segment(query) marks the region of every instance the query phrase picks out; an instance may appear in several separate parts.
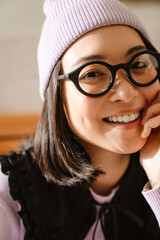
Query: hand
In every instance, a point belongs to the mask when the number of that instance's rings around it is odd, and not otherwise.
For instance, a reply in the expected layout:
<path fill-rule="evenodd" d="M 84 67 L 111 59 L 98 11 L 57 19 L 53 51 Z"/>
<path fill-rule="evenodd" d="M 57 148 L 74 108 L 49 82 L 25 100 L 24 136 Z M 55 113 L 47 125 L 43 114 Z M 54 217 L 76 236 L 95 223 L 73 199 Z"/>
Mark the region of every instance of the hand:
<path fill-rule="evenodd" d="M 148 138 L 148 139 L 144 147 L 141 149 L 140 154 L 140 161 L 149 179 L 152 188 L 159 187 L 160 187 L 160 92 L 159 92 L 156 97 L 151 106 L 149 106 L 145 113 L 145 115 L 142 121 L 142 125 L 144 126 L 141 136 L 143 138 Z"/>

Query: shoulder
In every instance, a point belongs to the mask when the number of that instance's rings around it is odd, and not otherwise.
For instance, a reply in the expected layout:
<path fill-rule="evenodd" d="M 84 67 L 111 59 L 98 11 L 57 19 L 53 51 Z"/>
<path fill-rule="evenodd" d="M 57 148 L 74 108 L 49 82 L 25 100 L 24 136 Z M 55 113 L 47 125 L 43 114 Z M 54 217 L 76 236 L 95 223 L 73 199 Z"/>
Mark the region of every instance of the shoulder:
<path fill-rule="evenodd" d="M 0 155 L 0 230 L 2 239 L 8 240 L 12 239 L 13 240 L 19 240 L 24 239 L 24 232 L 25 232 L 23 224 L 19 216 L 19 212 L 21 211 L 21 207 L 19 202 L 18 200 L 22 199 L 21 196 L 21 191 L 20 189 L 21 187 L 19 183 L 19 172 L 21 176 L 26 170 L 26 169 L 30 167 L 26 167 L 28 158 L 21 153 L 18 154 L 14 152 L 11 152 L 7 155 Z"/>
<path fill-rule="evenodd" d="M 35 222 L 41 224 L 36 226 L 41 231 L 40 226 L 44 226 L 45 231 L 54 233 L 57 229 L 61 229 L 60 232 L 64 229 L 68 229 L 71 227 L 71 223 L 77 227 L 79 226 L 79 220 L 76 220 L 76 216 L 82 215 L 85 219 L 89 211 L 95 214 L 93 210 L 95 210 L 91 204 L 92 202 L 92 198 L 88 189 L 81 187 L 83 186 L 64 187 L 57 185 L 52 182 L 48 182 L 41 172 L 31 152 L 19 153 L 21 154 L 12 153 L 8 156 L 2 159 L 1 157 L 2 166 L 2 170 L 5 174 L 9 174 L 9 185 L 10 191 L 12 198 L 20 203 L 20 208 L 19 215 L 22 219 L 25 224 L 26 232 L 30 227 L 35 225 Z"/>
<path fill-rule="evenodd" d="M 6 240 L 10 240 L 10 239 L 14 240 L 21 239 L 23 239 L 19 237 L 23 236 L 22 230 L 23 232 L 23 226 L 21 222 L 19 216 L 18 218 L 17 212 L 19 209 L 19 207 L 18 202 L 14 201 L 11 196 L 10 193 L 8 181 L 8 176 L 4 175 L 1 170 L 1 163 L 0 166 L 0 226 L 1 238 Z"/>
<path fill-rule="evenodd" d="M 84 193 L 84 189 L 81 185 L 70 187 L 64 187 L 48 181 L 42 173 L 34 157 L 32 150 L 28 150 L 21 153 L 10 152 L 8 156 L 0 156 L 0 161 L 2 165 L 2 171 L 4 174 L 8 174 L 8 176 L 3 176 L 4 180 L 9 182 L 10 193 L 13 199 L 19 202 L 24 201 L 26 201 L 33 206 L 36 205 L 36 208 L 40 208 L 42 213 L 45 202 L 47 207 L 48 202 L 55 214 L 57 211 L 57 206 L 60 206 L 65 212 L 65 209 L 72 208 L 74 203 L 78 200 L 80 195 L 83 190 Z"/>

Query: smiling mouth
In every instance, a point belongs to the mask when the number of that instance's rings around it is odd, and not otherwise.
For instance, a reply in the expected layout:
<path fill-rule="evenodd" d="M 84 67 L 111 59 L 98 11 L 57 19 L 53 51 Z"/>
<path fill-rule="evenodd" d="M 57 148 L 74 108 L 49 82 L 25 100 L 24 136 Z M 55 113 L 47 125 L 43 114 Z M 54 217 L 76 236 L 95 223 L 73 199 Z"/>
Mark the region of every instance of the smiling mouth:
<path fill-rule="evenodd" d="M 137 111 L 137 112 L 130 114 L 126 115 L 125 113 L 125 115 L 115 116 L 107 118 L 102 119 L 107 122 L 114 123 L 123 123 L 121 124 L 133 122 L 137 120 L 141 114 L 141 111 Z"/>

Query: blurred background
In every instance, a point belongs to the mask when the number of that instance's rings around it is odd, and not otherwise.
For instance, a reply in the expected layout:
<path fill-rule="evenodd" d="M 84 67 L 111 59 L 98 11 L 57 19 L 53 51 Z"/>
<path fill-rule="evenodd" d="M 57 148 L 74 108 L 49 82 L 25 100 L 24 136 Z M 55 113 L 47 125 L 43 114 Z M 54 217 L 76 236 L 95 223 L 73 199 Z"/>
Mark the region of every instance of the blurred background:
<path fill-rule="evenodd" d="M 43 0 L 0 0 L 0 115 L 25 114 L 40 113 L 42 102 L 39 96 L 37 57 L 36 53 L 41 29 L 44 18 L 42 11 Z M 160 0 L 151 1 L 147 0 L 143 1 L 139 0 L 135 1 L 131 0 L 124 1 L 141 20 L 148 30 L 151 36 L 153 42 L 160 52 Z"/>
<path fill-rule="evenodd" d="M 44 17 L 42 12 L 42 8 L 43 0 L 0 0 L 0 114 L 19 114 L 36 113 L 40 111 L 41 107 L 41 101 L 39 96 L 38 81 L 37 56 L 36 55 L 37 47 L 42 24 Z"/>

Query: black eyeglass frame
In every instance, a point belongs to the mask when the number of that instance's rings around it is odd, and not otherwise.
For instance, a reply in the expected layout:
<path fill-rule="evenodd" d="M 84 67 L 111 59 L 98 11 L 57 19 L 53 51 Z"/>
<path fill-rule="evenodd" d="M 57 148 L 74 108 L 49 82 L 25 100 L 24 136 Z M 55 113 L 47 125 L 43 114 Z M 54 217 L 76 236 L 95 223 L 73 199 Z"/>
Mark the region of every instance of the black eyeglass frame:
<path fill-rule="evenodd" d="M 92 61 L 84 64 L 78 68 L 69 73 L 63 74 L 65 75 L 60 75 L 58 76 L 58 80 L 62 80 L 69 79 L 73 82 L 76 88 L 83 94 L 90 97 L 97 97 L 102 96 L 108 92 L 113 86 L 115 81 L 116 73 L 119 69 L 124 69 L 127 74 L 127 76 L 130 81 L 131 82 L 137 86 L 144 87 L 149 86 L 155 82 L 160 76 L 160 53 L 152 51 L 146 50 L 138 52 L 131 57 L 126 63 L 121 63 L 116 65 L 112 65 L 102 61 Z M 96 94 L 91 94 L 86 92 L 81 88 L 79 84 L 78 79 L 79 74 L 83 68 L 92 64 L 100 64 L 108 68 L 112 76 L 110 84 L 108 88 L 103 92 Z M 143 84 L 136 82 L 132 77 L 130 71 L 130 67 L 135 58 L 143 54 L 150 54 L 154 56 L 157 60 L 159 64 L 159 68 L 156 76 L 151 82 Z"/>

